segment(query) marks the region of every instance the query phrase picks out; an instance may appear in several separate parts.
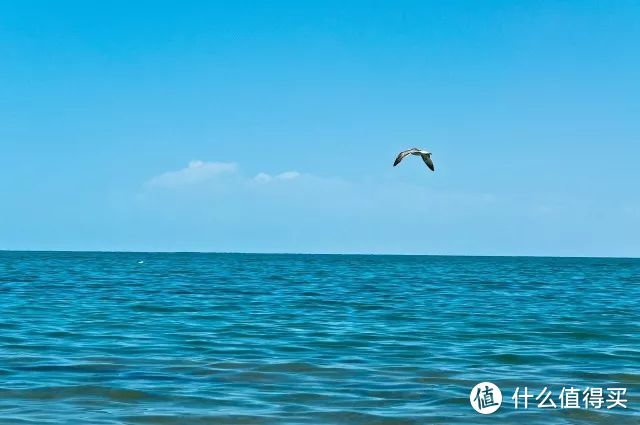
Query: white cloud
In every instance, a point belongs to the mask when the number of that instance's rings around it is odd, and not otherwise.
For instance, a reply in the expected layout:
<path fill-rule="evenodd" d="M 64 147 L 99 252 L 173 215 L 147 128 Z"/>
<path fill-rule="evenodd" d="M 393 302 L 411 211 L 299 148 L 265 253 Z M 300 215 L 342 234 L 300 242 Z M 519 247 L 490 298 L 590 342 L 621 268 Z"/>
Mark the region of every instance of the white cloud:
<path fill-rule="evenodd" d="M 225 180 L 225 186 L 229 184 L 234 185 L 258 184 L 262 185 L 278 181 L 290 181 L 298 178 L 303 175 L 296 171 L 288 171 L 273 175 L 267 173 L 261 172 L 254 177 L 250 178 L 239 173 L 237 164 L 232 162 L 212 162 L 197 160 L 191 160 L 186 167 L 179 170 L 166 172 L 158 175 L 148 180 L 146 184 L 147 188 L 162 188 L 167 189 L 191 186 L 219 181 L 223 176 L 227 176 Z M 229 176 L 233 176 L 233 180 L 229 180 Z"/>
<path fill-rule="evenodd" d="M 237 171 L 237 163 L 211 162 L 206 162 L 198 160 L 193 160 L 188 163 L 187 167 L 180 170 L 166 172 L 150 179 L 146 184 L 151 187 L 176 187 L 196 184 L 208 181 L 217 176 L 224 174 L 231 174 Z"/>
<path fill-rule="evenodd" d="M 292 171 L 287 171 L 274 176 L 272 176 L 266 173 L 260 173 L 255 176 L 252 180 L 258 183 L 265 184 L 275 180 L 290 180 L 295 179 L 301 176 L 300 172 Z"/>
<path fill-rule="evenodd" d="M 264 184 L 269 182 L 274 178 L 270 175 L 265 173 L 259 173 L 259 174 L 255 176 L 253 180 L 258 183 L 260 183 Z"/>
<path fill-rule="evenodd" d="M 284 172 L 276 176 L 276 179 L 287 180 L 294 179 L 300 176 L 300 173 L 299 173 L 295 171 L 287 171 L 289 172 Z"/>

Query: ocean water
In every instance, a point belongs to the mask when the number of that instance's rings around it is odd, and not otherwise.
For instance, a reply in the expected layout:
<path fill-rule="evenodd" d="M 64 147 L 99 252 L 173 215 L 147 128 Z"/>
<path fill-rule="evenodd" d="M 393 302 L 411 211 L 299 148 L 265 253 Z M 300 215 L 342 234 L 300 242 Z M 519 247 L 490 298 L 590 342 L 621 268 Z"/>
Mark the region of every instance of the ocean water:
<path fill-rule="evenodd" d="M 389 256 L 0 252 L 0 424 L 511 424 L 640 424 L 640 259 L 591 259 Z M 625 387 L 626 408 L 560 409 L 560 389 L 571 388 L 600 388 Z M 471 407 L 469 396 L 472 387 L 483 380 L 493 382 L 503 390 L 503 404 L 495 414 L 481 415 Z M 536 396 L 547 386 L 558 408 L 544 409 L 532 398 L 527 409 L 516 409 L 511 398 L 516 388 L 525 388 Z"/>

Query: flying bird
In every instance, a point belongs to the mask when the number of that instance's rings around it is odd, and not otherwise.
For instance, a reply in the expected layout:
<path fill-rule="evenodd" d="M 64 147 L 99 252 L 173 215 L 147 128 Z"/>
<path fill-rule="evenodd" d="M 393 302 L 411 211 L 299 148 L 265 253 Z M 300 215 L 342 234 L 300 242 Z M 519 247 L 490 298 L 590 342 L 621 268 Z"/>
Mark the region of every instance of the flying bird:
<path fill-rule="evenodd" d="M 435 171 L 434 165 L 431 159 L 431 153 L 425 150 L 417 148 L 412 148 L 407 150 L 406 150 L 399 153 L 394 162 L 393 166 L 398 165 L 402 160 L 404 158 L 409 155 L 415 155 L 420 156 L 431 171 Z"/>

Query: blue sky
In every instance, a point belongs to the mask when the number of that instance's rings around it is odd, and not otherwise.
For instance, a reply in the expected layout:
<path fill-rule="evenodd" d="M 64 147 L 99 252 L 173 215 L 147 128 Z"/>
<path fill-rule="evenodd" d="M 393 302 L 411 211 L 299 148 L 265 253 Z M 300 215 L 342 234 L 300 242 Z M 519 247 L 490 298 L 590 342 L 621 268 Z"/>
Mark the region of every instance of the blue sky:
<path fill-rule="evenodd" d="M 629 1 L 504 1 L 194 2 L 24 2 L 0 3 L 0 249 L 380 253 L 609 256 L 640 256 L 640 54 L 640 3 Z M 398 151 L 415 145 L 432 150 L 437 173 L 429 173 L 419 159 L 412 156 L 395 169 L 391 165 Z"/>

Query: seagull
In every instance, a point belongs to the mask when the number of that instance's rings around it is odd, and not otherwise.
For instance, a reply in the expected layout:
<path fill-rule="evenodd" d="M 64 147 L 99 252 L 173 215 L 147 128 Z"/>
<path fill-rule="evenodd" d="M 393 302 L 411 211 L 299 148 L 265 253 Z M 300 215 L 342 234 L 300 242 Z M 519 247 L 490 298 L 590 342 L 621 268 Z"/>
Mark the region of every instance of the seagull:
<path fill-rule="evenodd" d="M 419 155 L 423 160 L 430 170 L 435 171 L 434 165 L 431 159 L 431 153 L 425 150 L 417 148 L 412 148 L 407 150 L 400 152 L 394 162 L 393 166 L 398 165 L 402 160 L 402 159 L 408 155 Z"/>

